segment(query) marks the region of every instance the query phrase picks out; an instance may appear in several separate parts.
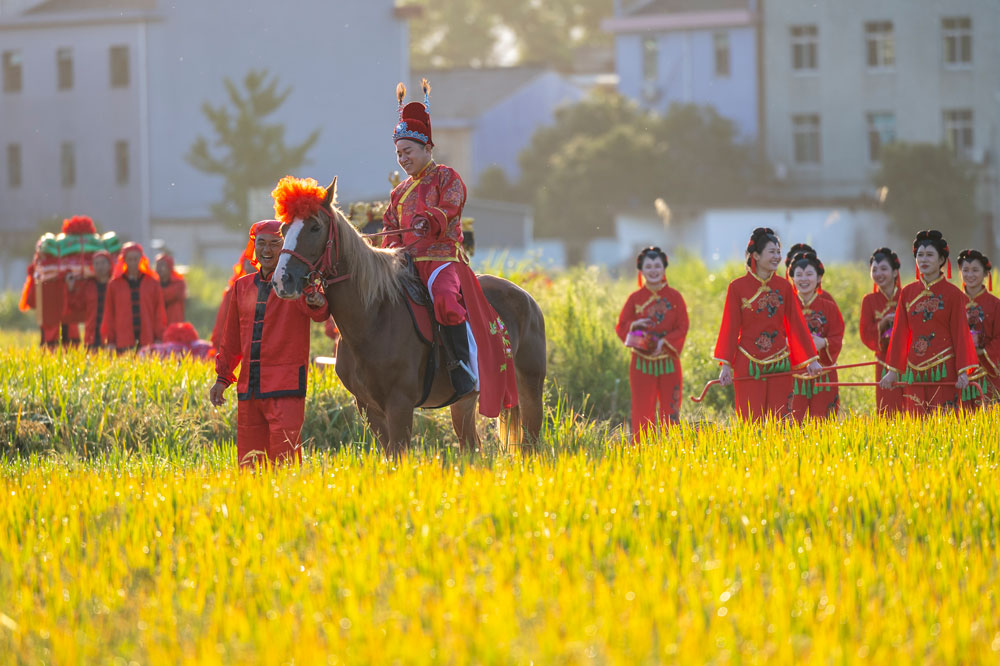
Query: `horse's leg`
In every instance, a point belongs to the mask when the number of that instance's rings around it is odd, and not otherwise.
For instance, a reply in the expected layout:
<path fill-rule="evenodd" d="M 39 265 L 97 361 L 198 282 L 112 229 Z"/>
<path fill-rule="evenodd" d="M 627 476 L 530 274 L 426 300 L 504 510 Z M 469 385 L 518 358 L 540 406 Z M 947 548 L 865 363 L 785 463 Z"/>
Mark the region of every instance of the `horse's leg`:
<path fill-rule="evenodd" d="M 383 450 L 386 450 L 389 442 L 388 437 L 388 431 L 385 416 L 377 406 L 373 407 L 359 398 L 355 396 L 356 407 L 377 439 L 379 444 Z"/>
<path fill-rule="evenodd" d="M 537 443 L 542 425 L 544 398 L 544 384 L 547 360 L 544 324 L 541 313 L 536 307 L 525 327 L 516 352 L 514 361 L 520 409 L 521 427 L 527 436 L 522 442 L 533 448 Z"/>
<path fill-rule="evenodd" d="M 412 404 L 408 404 L 404 401 L 394 400 L 386 405 L 385 412 L 388 435 L 388 445 L 385 450 L 387 455 L 394 459 L 399 458 L 404 451 L 408 450 L 412 436 L 413 408 Z"/>
<path fill-rule="evenodd" d="M 459 441 L 460 451 L 477 450 L 481 445 L 476 428 L 476 410 L 478 394 L 474 392 L 459 400 L 450 407 L 453 426 Z"/>

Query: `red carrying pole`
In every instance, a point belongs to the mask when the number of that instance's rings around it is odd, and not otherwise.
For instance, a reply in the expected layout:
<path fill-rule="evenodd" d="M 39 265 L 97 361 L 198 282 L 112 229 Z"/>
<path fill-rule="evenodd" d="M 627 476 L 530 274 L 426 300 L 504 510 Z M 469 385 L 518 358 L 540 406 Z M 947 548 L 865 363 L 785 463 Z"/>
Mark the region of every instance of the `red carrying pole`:
<path fill-rule="evenodd" d="M 820 376 L 831 371 L 870 366 L 877 365 L 877 361 L 866 362 L 844 365 L 823 367 Z M 716 379 L 708 382 L 703 389 L 699 396 L 689 396 L 692 402 L 699 403 L 703 401 L 710 387 L 720 384 L 720 380 Z M 788 376 L 802 374 L 802 370 L 794 370 L 785 372 L 763 375 L 759 379 L 775 378 Z M 758 378 L 747 376 L 742 377 L 734 377 L 733 381 L 741 381 Z M 821 387 L 825 384 L 817 384 Z"/>
<path fill-rule="evenodd" d="M 814 385 L 818 387 L 875 387 L 880 386 L 880 382 L 818 382 Z M 954 387 L 954 382 L 924 382 L 902 383 L 898 382 L 894 384 L 894 388 L 903 388 L 907 386 L 926 387 Z M 969 382 L 969 388 L 975 388 L 982 396 L 982 390 L 980 386 L 974 382 Z"/>

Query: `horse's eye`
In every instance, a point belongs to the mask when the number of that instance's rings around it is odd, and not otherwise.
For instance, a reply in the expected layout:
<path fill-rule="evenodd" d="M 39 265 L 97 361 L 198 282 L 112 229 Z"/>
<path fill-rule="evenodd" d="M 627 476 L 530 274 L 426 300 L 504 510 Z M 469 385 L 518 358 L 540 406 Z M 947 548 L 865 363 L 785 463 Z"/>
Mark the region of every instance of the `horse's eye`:
<path fill-rule="evenodd" d="M 314 222 L 311 229 L 312 232 L 316 232 L 320 231 L 320 226 L 319 224 Z"/>

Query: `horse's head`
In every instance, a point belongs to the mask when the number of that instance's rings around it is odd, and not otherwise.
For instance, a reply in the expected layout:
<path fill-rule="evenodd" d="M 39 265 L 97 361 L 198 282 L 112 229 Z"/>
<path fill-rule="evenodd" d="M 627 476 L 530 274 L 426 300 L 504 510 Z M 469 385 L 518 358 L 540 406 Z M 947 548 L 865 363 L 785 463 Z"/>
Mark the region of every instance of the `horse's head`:
<path fill-rule="evenodd" d="M 301 295 L 308 281 L 317 276 L 323 277 L 323 270 L 331 268 L 332 254 L 336 253 L 333 225 L 333 206 L 336 190 L 336 177 L 326 190 L 321 206 L 305 218 L 296 216 L 289 223 L 287 216 L 282 226 L 283 245 L 279 260 L 273 275 L 272 282 L 276 295 L 284 299 L 296 299 Z"/>

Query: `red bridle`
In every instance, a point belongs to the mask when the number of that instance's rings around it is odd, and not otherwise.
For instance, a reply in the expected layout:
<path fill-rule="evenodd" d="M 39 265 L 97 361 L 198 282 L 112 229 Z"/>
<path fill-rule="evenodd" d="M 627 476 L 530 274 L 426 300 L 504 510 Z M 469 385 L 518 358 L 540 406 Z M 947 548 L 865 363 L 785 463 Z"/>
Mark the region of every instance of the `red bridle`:
<path fill-rule="evenodd" d="M 306 277 L 307 285 L 317 279 L 324 289 L 329 285 L 351 278 L 350 274 L 339 275 L 337 267 L 339 263 L 339 231 L 331 213 L 324 207 L 320 209 L 328 217 L 328 237 L 324 248 L 317 260 L 311 262 L 294 250 L 283 247 L 279 254 L 287 254 L 304 263 L 309 271 Z M 332 259 L 331 250 L 336 253 L 336 258 Z"/>

